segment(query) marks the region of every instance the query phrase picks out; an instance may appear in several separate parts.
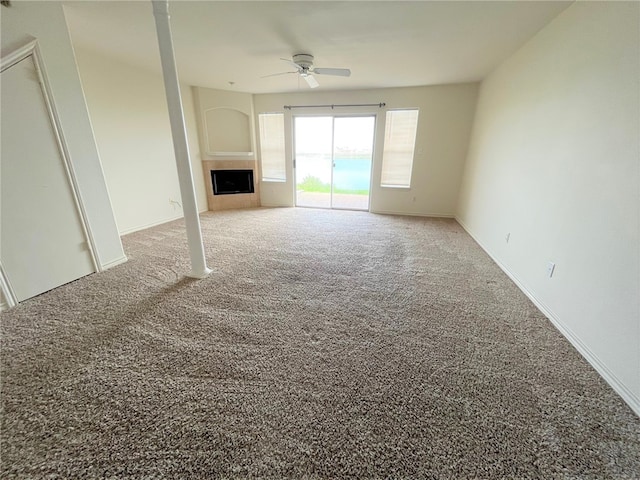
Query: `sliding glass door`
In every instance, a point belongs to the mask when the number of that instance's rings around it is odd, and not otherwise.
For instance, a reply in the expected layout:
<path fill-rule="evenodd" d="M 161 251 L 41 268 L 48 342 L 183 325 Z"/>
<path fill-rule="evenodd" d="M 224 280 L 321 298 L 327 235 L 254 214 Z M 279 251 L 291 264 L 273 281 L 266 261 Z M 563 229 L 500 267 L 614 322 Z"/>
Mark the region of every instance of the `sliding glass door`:
<path fill-rule="evenodd" d="M 373 142 L 375 117 L 371 116 L 364 117 L 334 117 L 333 175 L 332 208 L 338 208 L 368 210 L 372 160 L 373 156 Z"/>
<path fill-rule="evenodd" d="M 296 206 L 331 208 L 332 159 L 333 137 L 333 117 L 294 117 L 294 140 L 295 144 L 294 161 L 296 188 Z"/>
<path fill-rule="evenodd" d="M 374 135 L 375 116 L 295 116 L 294 121 L 296 200 L 296 206 L 368 210 Z"/>

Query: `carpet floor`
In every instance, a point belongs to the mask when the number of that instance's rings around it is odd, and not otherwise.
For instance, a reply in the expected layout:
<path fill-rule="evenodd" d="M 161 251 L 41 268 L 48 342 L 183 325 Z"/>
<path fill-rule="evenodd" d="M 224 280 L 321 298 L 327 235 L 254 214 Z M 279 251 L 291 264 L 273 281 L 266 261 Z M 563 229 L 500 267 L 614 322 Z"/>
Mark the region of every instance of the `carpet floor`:
<path fill-rule="evenodd" d="M 202 281 L 184 278 L 189 269 L 183 223 L 176 221 L 123 237 L 128 263 L 47 292 L 1 314 L 2 417 L 0 478 L 390 478 L 631 479 L 640 477 L 640 420 L 454 220 L 382 216 L 363 212 L 299 209 L 258 209 L 202 214 L 205 250 L 214 273 Z"/>

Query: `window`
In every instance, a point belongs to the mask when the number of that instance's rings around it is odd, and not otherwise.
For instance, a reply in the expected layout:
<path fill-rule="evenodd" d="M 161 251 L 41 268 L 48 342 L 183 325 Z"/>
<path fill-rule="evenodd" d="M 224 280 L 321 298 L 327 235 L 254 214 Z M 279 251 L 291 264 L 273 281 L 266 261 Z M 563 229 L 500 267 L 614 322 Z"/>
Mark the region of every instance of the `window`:
<path fill-rule="evenodd" d="M 418 118 L 418 110 L 389 110 L 386 114 L 385 132 L 382 165 L 381 186 L 386 187 L 409 188 L 410 186 Z"/>
<path fill-rule="evenodd" d="M 259 115 L 260 145 L 260 151 L 263 181 L 282 182 L 286 181 L 285 154 L 284 125 L 284 113 L 263 113 Z"/>

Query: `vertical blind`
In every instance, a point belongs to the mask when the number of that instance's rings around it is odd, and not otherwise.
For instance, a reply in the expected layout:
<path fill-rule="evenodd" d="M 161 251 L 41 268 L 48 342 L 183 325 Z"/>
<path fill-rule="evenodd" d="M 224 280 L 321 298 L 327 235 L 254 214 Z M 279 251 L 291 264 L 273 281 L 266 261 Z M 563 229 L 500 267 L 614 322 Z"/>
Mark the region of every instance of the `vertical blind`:
<path fill-rule="evenodd" d="M 410 187 L 418 118 L 418 110 L 390 110 L 386 112 L 385 132 L 382 165 L 381 186 L 392 187 Z"/>
<path fill-rule="evenodd" d="M 260 151 L 262 179 L 264 181 L 282 182 L 286 181 L 285 155 L 284 123 L 284 114 L 280 113 L 263 113 L 259 115 L 260 145 Z"/>

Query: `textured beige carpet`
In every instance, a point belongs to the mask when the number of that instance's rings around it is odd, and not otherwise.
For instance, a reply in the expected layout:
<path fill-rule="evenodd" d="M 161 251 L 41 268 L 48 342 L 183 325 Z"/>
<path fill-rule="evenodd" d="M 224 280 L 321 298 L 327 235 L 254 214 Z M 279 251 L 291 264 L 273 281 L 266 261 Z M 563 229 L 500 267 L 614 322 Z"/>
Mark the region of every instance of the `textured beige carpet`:
<path fill-rule="evenodd" d="M 380 478 L 510 478 L 599 479 L 640 477 L 640 421 L 609 387 L 453 220 L 380 216 L 359 212 L 300 209 L 260 209 L 202 215 L 206 252 L 215 273 L 201 282 L 183 278 L 188 266 L 182 222 L 175 222 L 124 237 L 128 263 L 51 291 L 0 315 L 2 330 L 2 478 Z"/>

